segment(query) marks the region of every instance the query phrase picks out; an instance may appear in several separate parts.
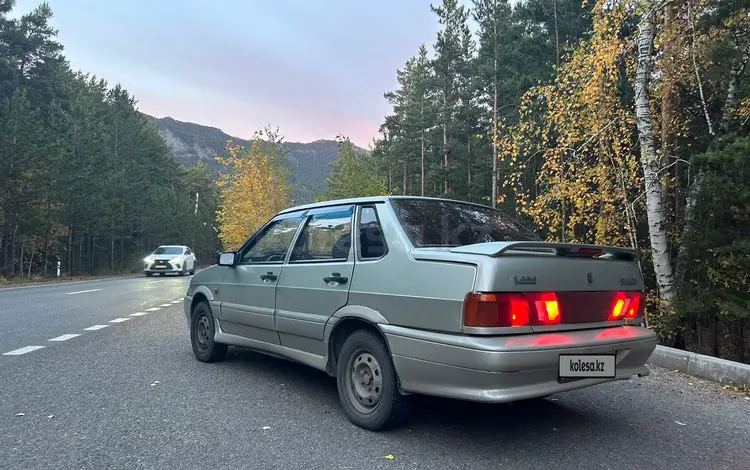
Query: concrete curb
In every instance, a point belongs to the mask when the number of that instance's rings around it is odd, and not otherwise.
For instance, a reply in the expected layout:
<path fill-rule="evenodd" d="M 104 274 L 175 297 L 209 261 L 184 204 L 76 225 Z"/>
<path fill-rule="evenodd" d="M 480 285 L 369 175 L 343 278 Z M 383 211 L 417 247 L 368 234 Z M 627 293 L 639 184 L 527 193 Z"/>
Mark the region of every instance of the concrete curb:
<path fill-rule="evenodd" d="M 750 365 L 685 351 L 664 346 L 658 345 L 647 362 L 657 366 L 673 370 L 678 370 L 689 375 L 718 383 L 750 386 Z"/>

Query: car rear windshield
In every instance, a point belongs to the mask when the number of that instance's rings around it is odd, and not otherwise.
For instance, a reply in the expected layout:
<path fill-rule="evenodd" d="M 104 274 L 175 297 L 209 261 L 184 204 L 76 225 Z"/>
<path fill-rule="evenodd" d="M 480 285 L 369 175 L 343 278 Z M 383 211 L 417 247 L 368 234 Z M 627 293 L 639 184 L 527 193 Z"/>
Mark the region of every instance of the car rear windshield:
<path fill-rule="evenodd" d="M 393 199 L 392 203 L 398 218 L 414 247 L 462 246 L 478 243 L 498 241 L 520 241 L 539 240 L 536 234 L 502 212 L 488 207 L 467 203 L 441 200 L 419 199 Z"/>
<path fill-rule="evenodd" d="M 183 248 L 181 247 L 159 247 L 151 254 L 160 255 L 178 255 L 183 253 Z"/>

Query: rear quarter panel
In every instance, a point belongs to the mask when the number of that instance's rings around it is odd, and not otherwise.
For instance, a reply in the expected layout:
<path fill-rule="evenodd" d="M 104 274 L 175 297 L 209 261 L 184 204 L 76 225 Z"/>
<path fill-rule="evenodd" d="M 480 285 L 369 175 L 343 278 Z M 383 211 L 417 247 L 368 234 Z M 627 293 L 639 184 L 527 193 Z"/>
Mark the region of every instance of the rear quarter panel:
<path fill-rule="evenodd" d="M 361 260 L 356 262 L 350 289 L 348 305 L 369 307 L 379 313 L 389 324 L 406 327 L 447 332 L 461 332 L 462 326 L 463 302 L 466 294 L 472 291 L 477 273 L 476 266 L 469 263 L 417 260 L 410 256 L 411 246 L 387 203 L 377 207 L 389 251 L 385 257 L 373 261 Z"/>

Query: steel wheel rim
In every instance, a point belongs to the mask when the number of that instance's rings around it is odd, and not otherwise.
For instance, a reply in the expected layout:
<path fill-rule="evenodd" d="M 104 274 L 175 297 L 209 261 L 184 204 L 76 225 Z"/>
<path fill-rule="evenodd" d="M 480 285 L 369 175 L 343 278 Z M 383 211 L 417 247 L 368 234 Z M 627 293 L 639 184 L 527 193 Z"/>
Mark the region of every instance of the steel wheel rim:
<path fill-rule="evenodd" d="M 200 314 L 196 322 L 196 341 L 197 345 L 200 350 L 205 350 L 209 347 L 210 339 L 210 324 L 208 319 L 206 315 Z"/>
<path fill-rule="evenodd" d="M 378 406 L 382 398 L 383 390 L 383 383 L 382 370 L 378 361 L 373 354 L 365 350 L 360 350 L 351 356 L 352 358 L 349 362 L 347 370 L 347 391 L 352 405 L 360 412 L 364 414 L 372 413 Z"/>

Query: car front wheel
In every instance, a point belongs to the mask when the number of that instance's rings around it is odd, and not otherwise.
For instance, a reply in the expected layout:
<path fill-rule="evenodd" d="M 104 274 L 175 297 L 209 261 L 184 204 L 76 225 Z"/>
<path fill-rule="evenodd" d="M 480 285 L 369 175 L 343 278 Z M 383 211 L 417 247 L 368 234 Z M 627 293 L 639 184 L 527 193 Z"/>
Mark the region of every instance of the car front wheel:
<path fill-rule="evenodd" d="M 215 362 L 224 359 L 228 349 L 228 345 L 214 342 L 215 325 L 214 318 L 207 302 L 201 301 L 193 308 L 191 326 L 191 341 L 194 354 L 197 359 L 202 362 Z"/>
<path fill-rule="evenodd" d="M 338 358 L 337 371 L 337 385 L 339 397 L 347 417 L 355 424 L 370 431 L 380 431 L 400 424 L 409 416 L 411 398 L 399 394 L 397 376 L 390 356 L 384 341 L 379 335 L 367 330 L 357 330 L 345 340 Z"/>

